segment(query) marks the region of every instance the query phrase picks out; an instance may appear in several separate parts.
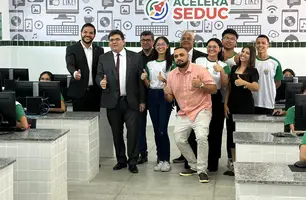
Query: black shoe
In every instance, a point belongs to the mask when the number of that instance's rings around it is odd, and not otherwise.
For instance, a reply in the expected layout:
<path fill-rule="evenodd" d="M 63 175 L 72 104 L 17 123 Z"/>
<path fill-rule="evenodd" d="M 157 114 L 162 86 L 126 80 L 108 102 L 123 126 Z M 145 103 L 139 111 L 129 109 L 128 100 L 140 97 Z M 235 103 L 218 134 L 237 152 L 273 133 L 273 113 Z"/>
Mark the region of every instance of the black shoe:
<path fill-rule="evenodd" d="M 135 164 L 131 164 L 130 166 L 129 164 L 129 171 L 132 173 L 138 173 L 139 172 L 137 166 Z"/>
<path fill-rule="evenodd" d="M 199 182 L 202 183 L 208 183 L 209 181 L 208 175 L 206 173 L 202 172 L 199 174 Z"/>
<path fill-rule="evenodd" d="M 192 175 L 197 173 L 197 171 L 190 169 L 188 169 L 182 172 L 180 172 L 180 175 L 183 176 L 192 176 Z"/>
<path fill-rule="evenodd" d="M 113 170 L 120 170 L 127 167 L 127 164 L 123 163 L 117 163 L 113 168 Z"/>
<path fill-rule="evenodd" d="M 190 169 L 192 167 L 189 166 L 187 160 L 184 164 L 184 168 L 186 169 Z"/>
<path fill-rule="evenodd" d="M 148 162 L 148 160 L 147 156 L 143 155 L 140 155 L 137 161 L 137 164 L 142 164 L 146 162 Z"/>
<path fill-rule="evenodd" d="M 185 158 L 182 154 L 181 156 L 175 159 L 173 159 L 173 163 L 181 163 L 185 162 L 186 159 Z"/>
<path fill-rule="evenodd" d="M 231 176 L 235 176 L 235 173 L 232 171 L 227 171 L 222 174 L 224 175 Z"/>

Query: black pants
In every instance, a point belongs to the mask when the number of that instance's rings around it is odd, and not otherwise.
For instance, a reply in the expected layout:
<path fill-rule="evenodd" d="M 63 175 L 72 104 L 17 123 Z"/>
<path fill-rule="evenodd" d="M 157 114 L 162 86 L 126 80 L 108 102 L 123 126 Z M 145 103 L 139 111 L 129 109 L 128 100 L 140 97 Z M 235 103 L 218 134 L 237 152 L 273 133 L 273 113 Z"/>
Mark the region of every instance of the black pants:
<path fill-rule="evenodd" d="M 268 115 L 272 114 L 273 113 L 273 109 L 264 108 L 260 107 L 255 107 L 255 114 Z"/>
<path fill-rule="evenodd" d="M 113 139 L 116 153 L 117 162 L 120 163 L 137 164 L 137 161 L 139 153 L 139 122 L 140 114 L 139 110 L 134 110 L 129 107 L 126 97 L 120 97 L 117 104 L 115 108 L 111 109 L 107 109 L 107 117 L 112 130 L 113 135 Z M 124 122 L 126 124 L 127 132 L 127 143 L 128 161 L 125 152 L 125 145 L 123 135 Z"/>
<path fill-rule="evenodd" d="M 101 90 L 97 87 L 93 86 L 89 86 L 86 91 L 85 95 L 81 98 L 74 98 L 73 101 L 73 111 L 79 111 L 96 112 L 100 112 L 100 106 Z"/>
<path fill-rule="evenodd" d="M 191 147 L 191 148 L 195 155 L 196 158 L 197 156 L 197 143 L 195 134 L 194 130 L 191 130 L 190 137 L 189 135 L 188 142 Z M 179 112 L 180 108 L 176 101 L 175 102 L 177 108 L 177 112 Z M 188 166 L 188 162 L 189 161 L 185 160 L 185 168 L 189 167 Z"/>
<path fill-rule="evenodd" d="M 215 94 L 211 95 L 212 99 L 212 116 L 209 128 L 208 142 L 209 146 L 208 164 L 208 168 L 211 169 L 218 167 L 219 158 L 221 157 L 222 136 L 224 124 L 224 105 L 222 101 L 222 96 L 220 90 Z"/>
<path fill-rule="evenodd" d="M 229 114 L 227 119 L 226 119 L 227 135 L 227 154 L 229 159 L 232 158 L 232 154 L 231 149 L 235 148 L 235 143 L 233 141 L 233 133 L 235 130 L 235 122 L 233 120 L 232 114 Z"/>

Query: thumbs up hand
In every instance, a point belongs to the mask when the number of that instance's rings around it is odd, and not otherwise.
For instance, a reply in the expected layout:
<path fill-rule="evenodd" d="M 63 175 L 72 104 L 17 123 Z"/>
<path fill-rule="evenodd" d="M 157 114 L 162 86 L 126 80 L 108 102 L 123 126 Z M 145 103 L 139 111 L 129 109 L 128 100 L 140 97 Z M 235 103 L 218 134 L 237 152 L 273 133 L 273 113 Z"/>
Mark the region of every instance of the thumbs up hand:
<path fill-rule="evenodd" d="M 143 73 L 141 74 L 141 78 L 142 80 L 146 80 L 148 75 L 145 69 L 143 69 Z"/>
<path fill-rule="evenodd" d="M 105 74 L 104 77 L 102 81 L 100 83 L 102 89 L 106 89 L 107 85 L 107 78 Z"/>
<path fill-rule="evenodd" d="M 158 77 L 159 81 L 160 81 L 164 83 L 166 82 L 166 80 L 163 76 L 161 72 L 160 71 Z"/>
<path fill-rule="evenodd" d="M 75 72 L 75 76 L 74 77 L 76 80 L 80 80 L 81 78 L 81 73 L 80 68 L 79 70 Z"/>
<path fill-rule="evenodd" d="M 221 72 L 223 69 L 218 62 L 218 60 L 217 60 L 215 65 L 214 66 L 214 71 L 219 72 Z"/>
<path fill-rule="evenodd" d="M 245 80 L 244 82 L 244 80 L 240 78 L 239 74 L 238 73 L 237 78 L 235 81 L 235 85 L 238 86 L 244 86 L 246 82 Z"/>
<path fill-rule="evenodd" d="M 192 86 L 196 88 L 200 88 L 201 84 L 202 84 L 201 79 L 201 78 L 198 74 L 198 76 L 193 78 L 192 81 Z"/>

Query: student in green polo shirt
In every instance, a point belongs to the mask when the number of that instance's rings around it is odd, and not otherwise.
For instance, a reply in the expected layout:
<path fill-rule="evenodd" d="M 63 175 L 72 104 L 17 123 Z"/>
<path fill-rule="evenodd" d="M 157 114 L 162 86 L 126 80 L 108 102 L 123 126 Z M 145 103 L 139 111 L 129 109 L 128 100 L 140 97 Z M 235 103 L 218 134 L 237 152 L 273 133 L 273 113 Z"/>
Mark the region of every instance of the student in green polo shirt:
<path fill-rule="evenodd" d="M 45 71 L 40 74 L 39 81 L 54 81 L 54 77 L 52 73 L 48 71 Z M 63 96 L 61 94 L 61 107 L 59 108 L 50 108 L 50 112 L 65 112 L 66 110 L 66 108 Z"/>
<path fill-rule="evenodd" d="M 305 131 L 303 138 L 302 137 L 302 142 L 300 148 L 300 160 L 305 161 L 306 163 L 306 133 Z"/>
<path fill-rule="evenodd" d="M 293 106 L 289 108 L 286 113 L 285 123 L 285 127 L 288 126 L 290 131 L 293 132 L 295 131 L 294 123 L 295 121 L 295 106 Z M 303 82 L 303 83 L 301 87 L 300 93 L 305 95 L 306 93 L 306 82 Z M 284 129 L 288 129 L 288 128 L 286 128 Z M 301 131 L 300 129 L 299 131 Z"/>
<path fill-rule="evenodd" d="M 16 127 L 19 128 L 24 129 L 28 129 L 29 127 L 27 119 L 23 108 L 21 104 L 20 103 L 16 101 Z"/>

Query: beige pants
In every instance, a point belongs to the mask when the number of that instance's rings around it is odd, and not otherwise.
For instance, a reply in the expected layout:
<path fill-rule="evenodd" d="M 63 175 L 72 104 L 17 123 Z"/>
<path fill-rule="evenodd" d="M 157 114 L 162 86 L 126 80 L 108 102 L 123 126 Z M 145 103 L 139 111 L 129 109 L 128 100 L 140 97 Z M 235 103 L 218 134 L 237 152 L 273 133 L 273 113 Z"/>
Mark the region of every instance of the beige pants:
<path fill-rule="evenodd" d="M 190 121 L 186 116 L 177 116 L 176 120 L 176 124 L 174 131 L 175 140 L 177 146 L 183 155 L 187 159 L 189 166 L 190 164 L 191 169 L 197 171 L 198 173 L 205 172 L 206 174 L 208 155 L 208 140 L 209 126 L 211 119 L 212 113 L 208 110 L 202 110 L 197 115 L 194 122 Z M 188 142 L 189 135 L 192 129 L 194 130 L 196 138 L 197 144 L 197 160 Z"/>

